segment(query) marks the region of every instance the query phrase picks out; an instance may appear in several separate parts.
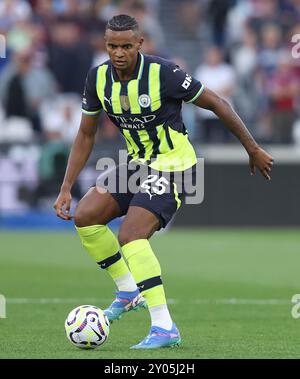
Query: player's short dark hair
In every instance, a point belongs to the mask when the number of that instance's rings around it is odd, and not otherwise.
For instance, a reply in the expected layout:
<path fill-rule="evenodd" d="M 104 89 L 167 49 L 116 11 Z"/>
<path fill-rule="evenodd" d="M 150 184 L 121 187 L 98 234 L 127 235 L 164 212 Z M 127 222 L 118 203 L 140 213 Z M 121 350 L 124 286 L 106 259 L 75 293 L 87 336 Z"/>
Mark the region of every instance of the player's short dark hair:
<path fill-rule="evenodd" d="M 124 31 L 131 30 L 135 32 L 139 31 L 139 26 L 135 18 L 128 15 L 122 14 L 121 15 L 117 15 L 112 17 L 107 23 L 106 27 L 106 31 L 108 29 L 114 31 Z"/>

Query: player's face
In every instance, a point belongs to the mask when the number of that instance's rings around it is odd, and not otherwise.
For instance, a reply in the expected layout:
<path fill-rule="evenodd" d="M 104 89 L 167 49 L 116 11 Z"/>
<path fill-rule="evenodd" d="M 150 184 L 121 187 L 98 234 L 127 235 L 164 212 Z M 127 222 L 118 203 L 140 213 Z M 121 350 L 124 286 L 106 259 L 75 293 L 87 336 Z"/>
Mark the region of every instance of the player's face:
<path fill-rule="evenodd" d="M 106 48 L 113 65 L 117 70 L 124 71 L 133 71 L 137 60 L 138 52 L 143 42 L 143 38 L 138 35 L 131 30 L 125 31 L 119 31 L 106 30 L 105 36 Z"/>

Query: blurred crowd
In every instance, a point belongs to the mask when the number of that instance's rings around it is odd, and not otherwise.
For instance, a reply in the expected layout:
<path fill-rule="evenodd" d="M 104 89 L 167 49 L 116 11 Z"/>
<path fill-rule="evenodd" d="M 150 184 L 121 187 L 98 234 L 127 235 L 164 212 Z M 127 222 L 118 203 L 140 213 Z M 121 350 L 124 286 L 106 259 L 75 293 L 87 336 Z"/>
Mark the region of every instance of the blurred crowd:
<path fill-rule="evenodd" d="M 55 172 L 65 165 L 70 145 L 77 132 L 81 115 L 81 98 L 86 75 L 89 69 L 107 59 L 103 37 L 107 20 L 116 14 L 125 13 L 134 16 L 139 23 L 145 38 L 143 49 L 144 54 L 159 55 L 174 61 L 210 88 L 230 101 L 255 137 L 262 143 L 300 144 L 300 110 L 299 97 L 300 59 L 292 56 L 292 36 L 300 33 L 300 0 L 0 0 L 0 35 L 5 37 L 5 57 L 0 57 L 0 146 L 10 146 L 6 152 L 22 161 L 20 152 L 16 152 L 16 143 L 35 143 L 37 174 L 30 173 L 38 178 L 32 202 L 47 188 L 40 180 L 51 182 Z M 191 105 L 183 105 L 183 116 L 191 139 L 203 143 L 231 143 L 236 141 L 220 123 L 213 113 L 195 108 Z M 101 115 L 97 140 L 119 141 L 120 137 L 118 131 L 105 116 Z M 13 176 L 12 169 L 0 160 L 0 170 L 5 170 Z"/>

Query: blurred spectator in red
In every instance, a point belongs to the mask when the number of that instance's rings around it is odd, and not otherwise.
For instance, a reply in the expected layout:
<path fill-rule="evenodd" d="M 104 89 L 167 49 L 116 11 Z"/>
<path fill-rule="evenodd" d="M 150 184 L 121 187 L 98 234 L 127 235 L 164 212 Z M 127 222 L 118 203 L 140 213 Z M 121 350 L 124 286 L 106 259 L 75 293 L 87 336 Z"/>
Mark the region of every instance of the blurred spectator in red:
<path fill-rule="evenodd" d="M 225 63 L 222 52 L 218 47 L 210 47 L 206 53 L 206 58 L 205 63 L 200 65 L 195 72 L 195 77 L 206 86 L 220 95 L 229 101 L 231 101 L 236 85 L 234 68 L 229 64 Z M 201 123 L 203 127 L 203 137 L 206 142 L 227 142 L 230 138 L 230 134 L 227 129 L 223 126 L 221 122 L 214 113 L 200 108 L 198 112 L 201 119 Z"/>
<path fill-rule="evenodd" d="M 273 72 L 268 84 L 268 93 L 270 100 L 271 121 L 272 135 L 272 142 L 279 143 L 292 143 L 292 129 L 296 118 L 295 107 L 295 100 L 299 92 L 299 78 L 296 74 L 292 62 L 290 51 L 281 51 L 278 64 L 278 68 Z"/>
<path fill-rule="evenodd" d="M 259 135 L 262 140 L 268 141 L 272 141 L 272 117 L 270 110 L 269 97 L 267 91 L 271 78 L 276 70 L 277 68 L 280 55 L 280 50 L 283 44 L 282 30 L 279 25 L 273 24 L 265 24 L 261 31 L 261 43 L 258 54 L 258 66 L 256 75 L 254 79 L 256 82 L 259 93 L 259 106 L 257 110 L 257 113 L 260 119 L 259 131 Z"/>
<path fill-rule="evenodd" d="M 300 22 L 296 24 L 289 30 L 287 37 L 289 44 L 288 42 L 287 48 L 293 53 L 291 54 L 296 53 L 296 58 L 294 55 L 294 60 L 293 60 L 296 72 L 297 72 L 299 78 L 300 76 L 300 57 L 299 59 L 300 48 L 299 44 L 300 40 Z M 296 42 L 292 40 L 292 36 L 297 36 Z M 299 13 L 300 11 L 300 5 L 299 7 Z"/>

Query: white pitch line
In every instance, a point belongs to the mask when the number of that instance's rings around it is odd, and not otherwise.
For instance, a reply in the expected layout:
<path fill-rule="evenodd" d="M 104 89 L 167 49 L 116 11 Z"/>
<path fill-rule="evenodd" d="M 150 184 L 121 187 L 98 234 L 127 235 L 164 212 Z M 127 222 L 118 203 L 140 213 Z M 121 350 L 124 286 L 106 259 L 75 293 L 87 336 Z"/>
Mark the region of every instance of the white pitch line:
<path fill-rule="evenodd" d="M 233 298 L 229 299 L 195 299 L 192 304 L 216 304 L 235 305 L 274 305 L 291 304 L 291 301 L 280 299 L 240 299 Z"/>
<path fill-rule="evenodd" d="M 7 298 L 6 300 L 7 304 L 74 304 L 89 304 L 110 303 L 112 299 L 110 298 Z M 187 302 L 190 304 L 199 305 L 261 305 L 278 305 L 291 304 L 291 301 L 282 299 L 239 299 L 235 298 L 221 299 L 204 299 L 199 298 Z M 177 304 L 181 302 L 179 299 L 173 299 L 171 298 L 167 300 L 168 304 Z"/>
<path fill-rule="evenodd" d="M 6 301 L 9 304 L 68 304 L 75 303 L 86 304 L 90 304 L 102 302 L 107 302 L 111 301 L 111 299 L 91 298 L 7 298 Z"/>

